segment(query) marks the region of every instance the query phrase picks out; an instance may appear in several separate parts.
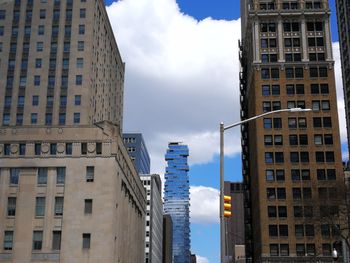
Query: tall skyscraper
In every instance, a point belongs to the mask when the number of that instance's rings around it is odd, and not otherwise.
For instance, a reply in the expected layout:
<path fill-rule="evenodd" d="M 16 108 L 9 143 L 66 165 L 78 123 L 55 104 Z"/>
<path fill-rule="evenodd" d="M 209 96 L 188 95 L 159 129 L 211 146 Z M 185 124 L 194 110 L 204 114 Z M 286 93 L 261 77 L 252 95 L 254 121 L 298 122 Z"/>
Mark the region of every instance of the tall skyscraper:
<path fill-rule="evenodd" d="M 171 216 L 173 224 L 173 251 L 174 263 L 189 263 L 190 259 L 190 243 L 189 202 L 189 179 L 188 174 L 189 168 L 187 162 L 187 158 L 189 154 L 188 147 L 178 142 L 169 143 L 167 152 L 165 156 L 167 163 L 165 178 L 164 201 L 164 210 L 165 214 L 169 214 Z"/>
<path fill-rule="evenodd" d="M 340 49 L 340 53 L 342 72 L 343 88 L 344 92 L 345 106 L 346 120 L 347 128 L 348 150 L 350 154 L 350 2 L 347 0 L 335 0 L 337 12 L 338 30 L 339 41 Z"/>
<path fill-rule="evenodd" d="M 124 64 L 120 56 L 107 15 L 103 1 L 43 0 L 0 1 L 0 196 L 0 261 L 25 263 L 34 262 L 125 262 L 132 263 L 144 261 L 144 228 L 146 201 L 145 190 L 123 144 L 121 135 L 122 123 Z"/>
<path fill-rule="evenodd" d="M 129 154 L 134 164 L 136 169 L 139 174 L 150 174 L 150 157 L 148 153 L 147 148 L 142 135 L 141 133 L 123 133 L 123 140 Z"/>
<path fill-rule="evenodd" d="M 227 248 L 226 255 L 231 261 L 229 262 L 235 262 L 236 255 L 235 254 L 235 246 L 241 246 L 245 244 L 244 227 L 244 200 L 243 183 L 237 182 L 232 182 L 224 181 L 224 194 L 230 196 L 231 196 L 231 206 L 232 216 L 225 219 L 227 223 L 226 224 L 226 236 Z"/>
<path fill-rule="evenodd" d="M 162 187 L 161 180 L 159 174 L 151 174 L 149 175 L 140 175 L 140 177 L 146 190 L 147 201 L 146 212 L 145 244 L 145 263 L 163 263 L 163 210 L 162 193 L 161 195 Z"/>
<path fill-rule="evenodd" d="M 328 1 L 305 0 L 301 1 L 241 0 L 242 35 L 241 50 L 241 60 L 242 70 L 240 75 L 241 113 L 242 120 L 273 110 L 296 107 L 313 109 L 313 112 L 280 113 L 268 116 L 241 126 L 242 138 L 242 155 L 245 196 L 246 256 L 253 258 L 253 262 L 292 262 L 308 262 L 311 257 L 313 261 L 332 262 L 331 254 L 333 242 L 340 237 L 330 230 L 330 225 L 322 221 L 324 212 L 333 211 L 337 214 L 338 204 L 333 199 L 336 195 L 338 185 L 343 184 L 343 178 L 333 59 L 329 19 L 330 13 Z"/>

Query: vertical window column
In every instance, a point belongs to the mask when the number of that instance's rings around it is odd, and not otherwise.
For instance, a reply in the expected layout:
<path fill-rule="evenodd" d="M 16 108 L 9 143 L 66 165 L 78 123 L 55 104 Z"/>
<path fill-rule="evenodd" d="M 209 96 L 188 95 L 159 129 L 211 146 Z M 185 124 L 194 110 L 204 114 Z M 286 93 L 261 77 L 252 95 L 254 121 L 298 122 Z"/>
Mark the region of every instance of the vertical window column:
<path fill-rule="evenodd" d="M 278 61 L 281 62 L 285 62 L 284 54 L 283 39 L 283 24 L 282 19 L 278 19 L 277 33 L 278 45 L 278 49 L 279 57 Z"/>
<path fill-rule="evenodd" d="M 302 52 L 303 56 L 302 57 L 302 61 L 309 61 L 308 52 L 308 47 L 306 42 L 307 40 L 306 28 L 306 24 L 305 19 L 302 19 L 301 22 L 301 31 L 302 47 Z"/>

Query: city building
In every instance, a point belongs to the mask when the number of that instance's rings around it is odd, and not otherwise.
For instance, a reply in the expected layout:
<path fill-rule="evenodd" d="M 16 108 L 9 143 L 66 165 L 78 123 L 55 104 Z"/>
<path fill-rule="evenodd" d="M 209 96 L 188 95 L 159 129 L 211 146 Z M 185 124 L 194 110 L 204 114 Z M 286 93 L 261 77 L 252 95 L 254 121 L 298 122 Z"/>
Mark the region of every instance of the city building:
<path fill-rule="evenodd" d="M 187 162 L 187 158 L 189 154 L 187 145 L 177 142 L 170 142 L 165 157 L 167 164 L 165 175 L 164 198 L 164 213 L 170 215 L 173 223 L 173 251 L 174 263 L 189 263 L 190 259 L 190 234 L 189 211 L 189 179 L 188 174 L 189 168 Z"/>
<path fill-rule="evenodd" d="M 15 0 L 0 2 L 0 193 L 0 262 L 60 262 L 64 263 L 79 262 L 124 262 L 144 262 L 144 225 L 146 214 L 146 194 L 141 181 L 126 151 L 121 135 L 122 128 L 124 65 L 119 53 L 108 18 L 103 1 Z"/>
<path fill-rule="evenodd" d="M 195 254 L 191 254 L 191 258 L 190 263 L 196 263 L 197 262 L 196 255 Z"/>
<path fill-rule="evenodd" d="M 173 263 L 173 255 L 172 251 L 173 237 L 172 232 L 173 234 L 173 226 L 171 216 L 167 214 L 163 214 L 163 263 Z"/>
<path fill-rule="evenodd" d="M 243 183 L 239 182 L 232 182 L 224 181 L 224 195 L 227 195 L 231 196 L 231 208 L 232 216 L 224 219 L 226 220 L 225 226 L 226 228 L 225 234 L 226 233 L 227 250 L 225 254 L 227 259 L 232 260 L 229 262 L 235 262 L 236 255 L 235 254 L 235 250 L 236 246 L 241 246 L 245 244 L 244 233 L 244 200 Z"/>
<path fill-rule="evenodd" d="M 337 13 L 338 35 L 339 39 L 340 53 L 342 73 L 343 86 L 345 105 L 346 121 L 347 127 L 348 149 L 350 153 L 350 2 L 346 0 L 338 0 L 335 1 Z"/>
<path fill-rule="evenodd" d="M 333 60 L 329 18 L 330 12 L 328 1 L 313 0 L 297 1 L 241 0 L 242 38 L 240 49 L 241 73 L 240 72 L 241 120 L 275 110 L 289 108 L 311 108 L 313 112 L 294 112 L 273 114 L 245 124 L 241 126 L 242 142 L 242 159 L 245 207 L 245 227 L 246 257 L 253 262 L 308 262 L 313 261 L 332 262 L 333 243 L 339 239 L 336 232 L 331 230 L 329 224 L 323 221 L 327 213 L 336 216 L 340 208 L 337 202 L 337 188 L 344 183 L 342 165 Z"/>
<path fill-rule="evenodd" d="M 129 154 L 139 174 L 150 174 L 150 157 L 148 153 L 147 148 L 142 135 L 141 133 L 123 133 L 123 140 Z"/>
<path fill-rule="evenodd" d="M 162 193 L 161 195 L 162 187 L 161 180 L 159 174 L 152 174 L 150 175 L 140 175 L 140 177 L 146 190 L 147 201 L 146 212 L 145 242 L 145 263 L 163 263 L 163 210 Z"/>

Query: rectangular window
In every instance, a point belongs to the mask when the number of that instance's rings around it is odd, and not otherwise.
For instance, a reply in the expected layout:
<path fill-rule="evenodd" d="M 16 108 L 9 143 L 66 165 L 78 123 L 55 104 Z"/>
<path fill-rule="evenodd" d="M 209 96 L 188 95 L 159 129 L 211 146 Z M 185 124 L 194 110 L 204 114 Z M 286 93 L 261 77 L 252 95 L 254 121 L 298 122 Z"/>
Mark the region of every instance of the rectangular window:
<path fill-rule="evenodd" d="M 79 25 L 79 35 L 84 35 L 85 33 L 85 25 Z"/>
<path fill-rule="evenodd" d="M 304 235 L 304 226 L 300 224 L 296 224 L 298 225 L 295 225 L 295 236 L 300 238 L 301 237 L 305 236 Z"/>
<path fill-rule="evenodd" d="M 66 168 L 64 167 L 57 167 L 56 170 L 56 184 L 64 184 L 65 182 Z"/>
<path fill-rule="evenodd" d="M 57 143 L 50 143 L 50 155 L 56 155 L 57 153 Z"/>
<path fill-rule="evenodd" d="M 15 216 L 16 214 L 16 197 L 8 197 L 7 210 L 7 216 Z"/>
<path fill-rule="evenodd" d="M 73 120 L 74 124 L 79 124 L 80 122 L 80 113 L 74 113 L 74 119 Z"/>
<path fill-rule="evenodd" d="M 37 124 L 37 113 L 31 113 L 31 124 Z"/>
<path fill-rule="evenodd" d="M 278 235 L 278 230 L 277 225 L 269 225 L 269 236 L 272 237 L 277 237 Z"/>
<path fill-rule="evenodd" d="M 18 185 L 19 181 L 19 179 L 20 169 L 18 168 L 11 168 L 10 171 L 10 185 Z"/>
<path fill-rule="evenodd" d="M 278 206 L 278 216 L 281 218 L 286 218 L 287 216 L 287 207 L 285 206 Z"/>
<path fill-rule="evenodd" d="M 279 256 L 279 249 L 278 244 L 270 244 L 270 256 Z"/>
<path fill-rule="evenodd" d="M 76 80 L 75 84 L 78 85 L 82 85 L 83 80 L 82 75 L 76 75 Z"/>
<path fill-rule="evenodd" d="M 288 235 L 288 225 L 279 225 L 279 235 L 282 236 L 287 237 Z"/>
<path fill-rule="evenodd" d="M 92 210 L 93 200 L 91 199 L 85 199 L 84 202 L 84 213 L 87 214 L 92 214 Z"/>
<path fill-rule="evenodd" d="M 86 169 L 86 182 L 93 182 L 94 180 L 94 166 L 87 166 Z"/>
<path fill-rule="evenodd" d="M 63 197 L 55 197 L 55 216 L 61 216 L 63 215 L 63 211 L 64 199 Z"/>
<path fill-rule="evenodd" d="M 44 216 L 45 212 L 45 197 L 36 197 L 36 204 L 35 215 L 38 216 Z"/>
<path fill-rule="evenodd" d="M 72 144 L 73 143 L 66 143 L 65 146 L 65 151 L 66 155 L 72 155 L 72 149 L 73 151 Z"/>
<path fill-rule="evenodd" d="M 84 51 L 84 41 L 78 41 L 77 50 L 80 51 Z"/>
<path fill-rule="evenodd" d="M 59 116 L 59 125 L 65 125 L 66 119 L 66 114 L 64 113 L 60 113 Z"/>
<path fill-rule="evenodd" d="M 38 172 L 37 183 L 39 185 L 46 185 L 47 183 L 48 168 L 38 168 Z"/>
<path fill-rule="evenodd" d="M 3 249 L 8 251 L 13 249 L 13 231 L 5 231 L 4 234 L 4 242 Z"/>
<path fill-rule="evenodd" d="M 84 66 L 84 62 L 83 58 L 77 58 L 76 63 L 76 67 L 79 68 L 83 68 Z"/>
<path fill-rule="evenodd" d="M 34 151 L 35 155 L 40 155 L 41 153 L 41 143 L 37 143 L 35 144 L 34 145 Z"/>
<path fill-rule="evenodd" d="M 75 100 L 74 101 L 76 106 L 82 105 L 81 104 L 81 95 L 75 95 Z"/>
<path fill-rule="evenodd" d="M 81 143 L 81 153 L 82 155 L 86 155 L 87 153 L 87 143 Z"/>
<path fill-rule="evenodd" d="M 276 193 L 275 188 L 267 188 L 267 199 L 270 200 L 275 200 L 276 198 Z"/>
<path fill-rule="evenodd" d="M 277 211 L 276 206 L 268 206 L 268 217 L 273 218 L 277 217 Z"/>
<path fill-rule="evenodd" d="M 82 243 L 83 249 L 90 249 L 91 235 L 90 233 L 83 233 L 82 235 L 83 241 L 83 245 Z"/>
<path fill-rule="evenodd" d="M 85 18 L 86 16 L 86 10 L 87 9 L 83 8 L 81 9 L 80 10 L 80 18 Z"/>
<path fill-rule="evenodd" d="M 98 143 L 100 142 L 96 143 L 96 154 L 100 155 L 101 153 L 102 155 L 102 143 Z"/>
<path fill-rule="evenodd" d="M 32 249 L 35 250 L 40 250 L 42 249 L 43 235 L 43 231 L 33 231 L 33 245 Z"/>
<path fill-rule="evenodd" d="M 23 156 L 24 154 L 25 156 L 26 150 L 26 144 L 25 143 L 21 143 L 20 145 L 19 143 L 19 155 Z"/>
<path fill-rule="evenodd" d="M 61 244 L 61 231 L 53 231 L 52 246 L 52 250 L 60 250 Z"/>
<path fill-rule="evenodd" d="M 266 181 L 275 181 L 274 170 L 266 170 L 265 173 L 266 177 Z"/>
<path fill-rule="evenodd" d="M 11 153 L 11 145 L 9 144 L 4 144 L 4 154 L 5 156 L 9 156 Z"/>
<path fill-rule="evenodd" d="M 45 125 L 51 125 L 52 123 L 52 114 L 50 113 L 46 113 L 45 116 Z"/>
<path fill-rule="evenodd" d="M 42 59 L 37 58 L 36 60 L 35 58 L 35 68 L 41 68 L 42 66 Z"/>

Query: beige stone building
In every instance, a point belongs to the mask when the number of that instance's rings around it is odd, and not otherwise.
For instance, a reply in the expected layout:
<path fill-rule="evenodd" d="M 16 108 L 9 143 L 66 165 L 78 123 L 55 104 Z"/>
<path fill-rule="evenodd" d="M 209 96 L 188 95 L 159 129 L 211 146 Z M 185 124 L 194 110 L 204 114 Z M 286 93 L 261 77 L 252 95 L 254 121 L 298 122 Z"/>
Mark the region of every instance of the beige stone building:
<path fill-rule="evenodd" d="M 330 13 L 328 0 L 241 0 L 242 28 L 241 59 L 242 68 L 241 76 L 241 120 L 275 110 L 290 108 L 311 108 L 313 112 L 294 112 L 273 114 L 242 126 L 243 171 L 245 195 L 246 256 L 256 262 L 332 262 L 333 244 L 340 238 L 331 226 L 323 221 L 325 214 L 332 213 L 335 217 L 340 209 L 337 200 L 337 186 L 344 182 L 342 165 L 333 59 L 329 17 Z"/>
<path fill-rule="evenodd" d="M 117 47 L 104 5 L 102 0 L 7 0 L 0 3 L 0 262 L 24 263 L 29 262 L 114 262 L 129 263 L 144 262 L 145 191 L 121 139 L 123 102 L 124 66 Z"/>

